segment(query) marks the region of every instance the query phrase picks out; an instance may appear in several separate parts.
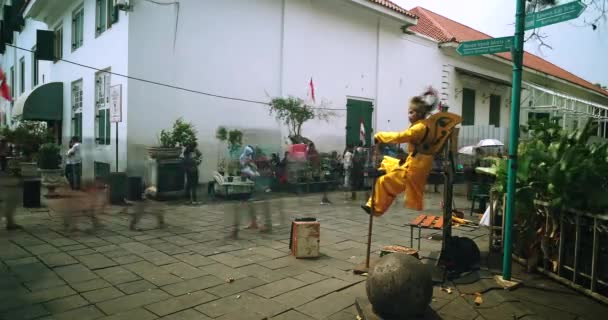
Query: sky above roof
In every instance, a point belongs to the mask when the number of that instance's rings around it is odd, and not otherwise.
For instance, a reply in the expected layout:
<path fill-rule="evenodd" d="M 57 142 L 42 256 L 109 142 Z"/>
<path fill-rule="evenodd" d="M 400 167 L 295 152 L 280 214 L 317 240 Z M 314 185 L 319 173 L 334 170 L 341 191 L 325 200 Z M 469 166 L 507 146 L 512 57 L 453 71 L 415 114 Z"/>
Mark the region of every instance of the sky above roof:
<path fill-rule="evenodd" d="M 553 48 L 540 47 L 538 42 L 528 41 L 525 46 L 526 50 L 543 58 L 593 83 L 600 83 L 608 87 L 608 33 L 608 21 L 599 24 L 598 29 L 594 31 L 591 27 L 585 25 L 585 21 L 597 16 L 597 12 L 592 8 L 588 8 L 578 19 L 542 28 L 540 32 L 548 37 L 543 41 Z M 407 9 L 411 9 L 417 6 L 427 9 L 495 37 L 513 35 L 514 31 L 515 9 L 515 0 L 457 0 L 392 0 L 397 4 Z M 561 0 L 560 3 L 570 2 L 570 0 Z"/>

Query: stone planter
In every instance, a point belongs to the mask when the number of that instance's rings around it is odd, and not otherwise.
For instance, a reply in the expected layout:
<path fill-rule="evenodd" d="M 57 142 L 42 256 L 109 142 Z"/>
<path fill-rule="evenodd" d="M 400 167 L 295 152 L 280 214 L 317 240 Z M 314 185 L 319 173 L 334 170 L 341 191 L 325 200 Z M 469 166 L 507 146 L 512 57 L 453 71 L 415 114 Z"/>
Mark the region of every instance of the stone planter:
<path fill-rule="evenodd" d="M 147 151 L 151 159 L 172 159 L 179 158 L 182 152 L 182 148 L 180 147 L 169 148 L 163 147 L 149 147 L 148 146 Z"/>
<path fill-rule="evenodd" d="M 39 177 L 38 169 L 37 164 L 36 162 L 21 162 L 19 163 L 20 169 L 20 176 L 24 178 L 30 178 Z"/>
<path fill-rule="evenodd" d="M 38 169 L 41 176 L 41 184 L 47 188 L 47 193 L 44 197 L 51 198 L 55 198 L 59 196 L 59 195 L 56 191 L 57 188 L 66 183 L 66 179 L 64 176 L 64 171 L 61 169 Z"/>

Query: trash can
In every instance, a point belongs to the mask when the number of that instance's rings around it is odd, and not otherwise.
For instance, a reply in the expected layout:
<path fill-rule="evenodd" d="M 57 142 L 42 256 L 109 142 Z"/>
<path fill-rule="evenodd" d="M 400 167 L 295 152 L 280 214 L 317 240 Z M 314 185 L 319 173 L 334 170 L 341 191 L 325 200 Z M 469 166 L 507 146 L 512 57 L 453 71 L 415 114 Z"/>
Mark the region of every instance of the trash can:
<path fill-rule="evenodd" d="M 23 182 L 23 207 L 28 208 L 39 208 L 41 205 L 40 199 L 41 193 L 41 183 L 40 179 L 25 179 Z"/>
<path fill-rule="evenodd" d="M 136 176 L 130 176 L 132 177 L 128 177 L 128 188 L 127 199 L 131 201 L 138 201 L 142 199 L 142 177 Z"/>
<path fill-rule="evenodd" d="M 110 173 L 109 178 L 110 192 L 109 199 L 111 204 L 124 204 L 124 201 L 127 195 L 127 177 L 126 173 L 114 172 L 115 173 Z"/>

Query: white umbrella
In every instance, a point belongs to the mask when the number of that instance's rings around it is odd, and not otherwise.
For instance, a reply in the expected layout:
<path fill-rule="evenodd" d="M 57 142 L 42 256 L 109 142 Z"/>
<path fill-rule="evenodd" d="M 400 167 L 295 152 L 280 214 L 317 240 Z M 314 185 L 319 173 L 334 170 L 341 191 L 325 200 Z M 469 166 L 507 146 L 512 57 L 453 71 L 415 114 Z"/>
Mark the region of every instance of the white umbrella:
<path fill-rule="evenodd" d="M 476 146 L 470 145 L 471 146 L 466 146 L 459 149 L 457 153 L 469 155 L 474 155 L 475 153 Z"/>
<path fill-rule="evenodd" d="M 496 139 L 483 139 L 478 142 L 477 147 L 491 147 L 504 146 L 504 144 L 500 141 Z"/>

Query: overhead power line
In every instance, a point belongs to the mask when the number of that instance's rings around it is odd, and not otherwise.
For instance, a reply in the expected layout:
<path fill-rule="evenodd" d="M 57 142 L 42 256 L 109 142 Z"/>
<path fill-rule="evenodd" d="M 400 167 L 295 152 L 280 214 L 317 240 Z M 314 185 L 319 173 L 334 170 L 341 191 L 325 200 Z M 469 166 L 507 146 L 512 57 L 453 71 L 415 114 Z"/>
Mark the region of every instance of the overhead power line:
<path fill-rule="evenodd" d="M 174 85 L 127 75 L 106 70 L 76 62 L 61 58 L 57 60 L 88 69 L 89 69 L 129 79 L 160 86 L 182 91 L 228 100 L 244 102 L 262 105 L 271 106 L 270 102 L 247 99 L 215 94 L 198 90 L 191 89 Z M 14 48 L 32 53 L 35 52 L 32 50 L 10 44 L 6 44 L 6 45 Z M 347 109 L 343 108 L 315 108 L 314 109 L 326 110 L 343 111 Z"/>

